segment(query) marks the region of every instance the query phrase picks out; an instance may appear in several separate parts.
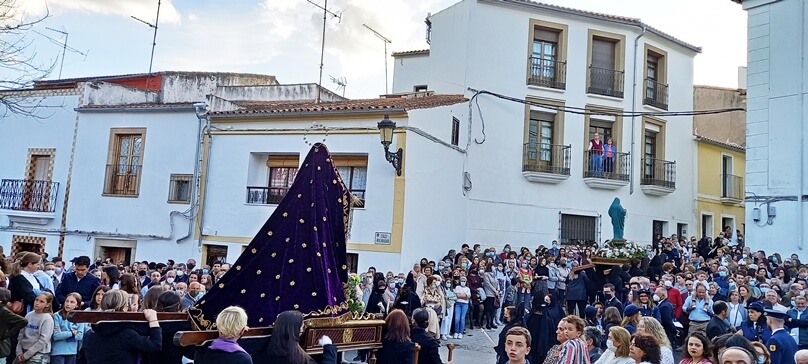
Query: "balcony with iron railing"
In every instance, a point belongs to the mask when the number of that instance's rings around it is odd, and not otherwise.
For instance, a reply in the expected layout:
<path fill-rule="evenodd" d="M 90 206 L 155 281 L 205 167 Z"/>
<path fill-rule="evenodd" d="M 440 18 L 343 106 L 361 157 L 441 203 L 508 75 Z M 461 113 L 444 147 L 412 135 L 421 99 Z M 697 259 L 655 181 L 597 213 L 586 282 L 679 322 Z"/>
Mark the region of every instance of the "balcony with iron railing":
<path fill-rule="evenodd" d="M 123 196 L 136 197 L 139 193 L 139 189 L 141 173 L 141 165 L 128 164 L 114 165 L 106 165 L 106 171 L 103 195 L 112 196 Z"/>
<path fill-rule="evenodd" d="M 644 158 L 643 173 L 641 181 L 641 188 L 643 192 L 649 195 L 663 196 L 674 192 L 676 187 L 676 162 L 651 158 Z"/>
<path fill-rule="evenodd" d="M 54 218 L 58 200 L 59 183 L 50 181 L 39 180 L 3 179 L 0 183 L 0 213 L 8 215 L 11 222 L 21 222 L 39 224 L 46 224 Z"/>
<path fill-rule="evenodd" d="M 280 203 L 288 192 L 289 188 L 268 187 L 262 186 L 247 186 L 246 204 L 269 205 L 275 205 Z M 364 207 L 365 201 L 365 194 L 366 190 L 359 190 L 355 189 L 350 190 L 351 194 L 357 198 L 353 201 L 354 207 Z"/>
<path fill-rule="evenodd" d="M 585 151 L 583 161 L 583 175 L 585 183 L 593 188 L 616 190 L 629 184 L 630 176 L 631 160 L 630 153 Z"/>
<path fill-rule="evenodd" d="M 566 62 L 550 59 L 538 57 L 529 57 L 529 63 L 530 73 L 528 77 L 528 84 L 531 85 L 564 90 L 566 86 Z"/>
<path fill-rule="evenodd" d="M 729 174 L 721 174 L 721 186 L 722 190 L 721 197 L 721 202 L 728 205 L 739 204 L 743 202 L 745 193 L 744 192 L 744 186 L 743 177 Z"/>
<path fill-rule="evenodd" d="M 526 143 L 523 147 L 523 175 L 528 181 L 544 183 L 559 183 L 569 178 L 570 174 L 571 145 L 558 145 L 538 143 Z"/>
<path fill-rule="evenodd" d="M 643 103 L 650 106 L 665 110 L 668 110 L 668 85 L 657 82 L 653 79 L 647 78 L 645 80 L 645 95 Z"/>
<path fill-rule="evenodd" d="M 589 82 L 588 93 L 620 98 L 624 98 L 624 72 L 611 69 L 589 66 Z"/>

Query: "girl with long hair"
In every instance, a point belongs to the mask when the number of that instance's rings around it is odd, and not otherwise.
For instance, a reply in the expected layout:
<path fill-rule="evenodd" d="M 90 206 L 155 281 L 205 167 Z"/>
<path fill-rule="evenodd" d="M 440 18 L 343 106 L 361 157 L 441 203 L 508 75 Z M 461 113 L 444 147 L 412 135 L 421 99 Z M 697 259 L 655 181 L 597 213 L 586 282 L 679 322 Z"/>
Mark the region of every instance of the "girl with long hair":
<path fill-rule="evenodd" d="M 25 328 L 20 331 L 16 348 L 16 362 L 27 364 L 45 364 L 49 362 L 50 355 L 52 347 L 51 343 L 51 339 L 54 332 L 54 321 L 52 313 L 52 304 L 55 297 L 49 292 L 43 292 L 38 294 L 34 301 L 33 310 L 27 314 L 25 318 L 29 324 Z"/>
<path fill-rule="evenodd" d="M 303 316 L 301 312 L 290 310 L 279 314 L 273 326 L 273 331 L 267 348 L 268 362 L 275 364 L 308 364 L 317 363 L 300 347 L 300 336 L 303 331 Z M 326 336 L 320 339 L 323 344 L 323 360 L 321 364 L 336 364 L 337 357 L 336 350 L 336 346 L 332 345 L 330 339 Z"/>
<path fill-rule="evenodd" d="M 682 354 L 682 358 L 679 364 L 712 364 L 710 357 L 711 352 L 710 347 L 711 344 L 707 337 L 702 333 L 697 331 L 690 334 L 685 340 L 685 344 L 686 348 Z"/>
<path fill-rule="evenodd" d="M 414 355 L 415 345 L 410 338 L 410 321 L 402 310 L 393 310 L 385 319 L 384 335 L 382 339 L 382 347 L 377 354 L 378 363 L 405 364 L 412 364 L 414 360 Z"/>
<path fill-rule="evenodd" d="M 90 306 L 85 308 L 86 311 L 101 311 L 101 304 L 104 294 L 110 290 L 109 286 L 102 285 L 97 287 L 93 293 L 92 297 L 93 297 L 91 301 Z"/>
<path fill-rule="evenodd" d="M 78 352 L 78 344 L 83 338 L 86 328 L 86 323 L 73 323 L 68 320 L 68 315 L 72 311 L 81 309 L 82 302 L 82 298 L 79 293 L 73 292 L 67 295 L 60 311 L 53 316 L 54 322 L 54 330 L 52 338 L 52 347 L 50 361 L 51 364 L 75 364 Z"/>
<path fill-rule="evenodd" d="M 120 272 L 117 266 L 113 265 L 109 265 L 102 268 L 101 274 L 102 284 L 109 286 L 113 289 L 120 289 Z"/>
<path fill-rule="evenodd" d="M 139 311 L 140 305 L 140 295 L 139 293 L 141 289 L 138 279 L 134 275 L 130 274 L 123 274 L 120 278 L 120 289 L 128 294 L 130 303 L 129 312 L 135 312 Z"/>
<path fill-rule="evenodd" d="M 15 312 L 22 315 L 31 311 L 35 300 L 42 291 L 41 285 L 34 274 L 39 269 L 41 262 L 41 258 L 38 254 L 31 252 L 25 252 L 18 255 L 13 265 L 10 273 L 9 286 L 11 293 L 11 302 L 22 302 L 22 311 Z"/>

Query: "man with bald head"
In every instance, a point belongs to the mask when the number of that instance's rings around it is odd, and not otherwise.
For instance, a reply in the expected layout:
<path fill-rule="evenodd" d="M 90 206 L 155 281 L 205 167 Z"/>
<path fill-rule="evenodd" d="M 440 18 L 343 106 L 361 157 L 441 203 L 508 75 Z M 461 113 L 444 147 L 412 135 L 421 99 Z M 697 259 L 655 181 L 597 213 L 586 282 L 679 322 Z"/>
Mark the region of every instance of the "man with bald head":
<path fill-rule="evenodd" d="M 196 303 L 205 293 L 205 287 L 198 282 L 191 282 L 188 286 L 188 292 L 182 296 L 181 305 L 181 310 L 186 311 Z"/>
<path fill-rule="evenodd" d="M 753 354 L 746 350 L 742 348 L 738 347 L 729 347 L 724 352 L 719 355 L 719 364 L 756 364 L 757 362 L 756 358 Z"/>

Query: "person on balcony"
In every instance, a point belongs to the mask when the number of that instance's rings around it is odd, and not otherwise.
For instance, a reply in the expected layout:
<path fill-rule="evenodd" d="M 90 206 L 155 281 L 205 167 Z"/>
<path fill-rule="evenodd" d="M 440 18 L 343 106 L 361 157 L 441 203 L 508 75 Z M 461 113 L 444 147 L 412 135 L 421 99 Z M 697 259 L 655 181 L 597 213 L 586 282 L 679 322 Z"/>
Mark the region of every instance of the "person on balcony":
<path fill-rule="evenodd" d="M 603 150 L 604 156 L 603 158 L 604 162 L 604 172 L 608 174 L 614 172 L 615 160 L 617 152 L 616 146 L 613 143 L 613 139 L 610 137 L 608 137 L 606 142 L 603 146 Z"/>
<path fill-rule="evenodd" d="M 590 141 L 589 146 L 589 150 L 591 158 L 590 171 L 596 177 L 600 177 L 603 171 L 603 163 L 604 145 L 598 133 L 595 133 Z"/>

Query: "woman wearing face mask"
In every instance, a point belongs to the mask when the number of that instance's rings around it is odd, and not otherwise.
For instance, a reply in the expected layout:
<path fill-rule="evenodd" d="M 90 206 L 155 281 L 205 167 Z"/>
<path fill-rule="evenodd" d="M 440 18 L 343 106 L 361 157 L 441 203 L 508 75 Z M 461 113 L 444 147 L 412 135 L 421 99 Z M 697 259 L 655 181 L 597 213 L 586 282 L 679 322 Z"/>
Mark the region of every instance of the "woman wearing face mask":
<path fill-rule="evenodd" d="M 483 317 L 480 321 L 485 324 L 486 329 L 492 330 L 498 328 L 494 322 L 495 318 L 494 316 L 495 312 L 495 304 L 500 294 L 499 284 L 493 269 L 493 265 L 490 264 L 486 266 L 482 279 L 483 287 L 486 297 L 483 303 L 484 307 Z"/>
<path fill-rule="evenodd" d="M 627 330 L 618 326 L 613 326 L 608 331 L 608 339 L 606 343 L 607 349 L 594 364 L 633 364 L 636 362 L 629 355 L 631 343 L 631 336 Z"/>
<path fill-rule="evenodd" d="M 531 363 L 544 363 L 547 358 L 549 361 L 548 354 L 557 344 L 556 338 L 548 334 L 556 329 L 560 321 L 564 316 L 563 307 L 548 294 L 542 297 L 537 296 L 534 300 L 532 307 L 533 309 L 526 321 L 527 327 L 531 334 L 534 338 L 531 342 L 531 350 L 529 354 L 529 359 Z M 556 348 L 555 355 L 553 359 L 557 360 L 558 356 L 558 348 Z M 520 308 L 517 312 L 523 312 Z"/>
<path fill-rule="evenodd" d="M 499 254 L 500 260 L 501 261 L 503 261 L 507 259 L 508 258 L 508 254 L 511 252 L 511 248 L 510 244 L 506 244 L 503 249 L 502 253 Z"/>
<path fill-rule="evenodd" d="M 757 342 L 753 342 L 751 343 L 755 350 L 755 354 L 757 355 L 757 364 L 771 364 L 771 357 L 769 352 L 764 343 Z"/>
<path fill-rule="evenodd" d="M 739 330 L 748 315 L 747 309 L 742 306 L 740 302 L 740 296 L 737 290 L 733 290 L 729 292 L 729 302 L 727 302 L 729 309 L 729 315 L 727 318 L 730 324 L 730 326 Z"/>
<path fill-rule="evenodd" d="M 504 272 L 504 262 L 499 262 L 496 266 L 494 273 L 497 280 L 497 286 L 500 293 L 498 297 L 499 298 L 500 306 L 495 308 L 494 320 L 494 324 L 497 326 L 502 325 L 502 313 L 505 300 L 504 296 L 505 296 L 506 289 L 509 284 L 510 278 L 507 277 Z"/>
<path fill-rule="evenodd" d="M 538 266 L 533 270 L 533 278 L 532 295 L 535 297 L 543 297 L 549 293 L 548 285 L 547 283 L 550 278 L 550 270 L 547 266 L 547 257 L 540 257 Z"/>
<path fill-rule="evenodd" d="M 455 333 L 454 338 L 458 339 L 462 338 L 465 331 L 466 321 L 466 317 L 468 310 L 469 302 L 471 298 L 471 291 L 467 284 L 467 277 L 461 275 L 459 285 L 454 288 L 454 292 L 457 300 L 455 306 L 454 318 L 455 328 Z"/>
<path fill-rule="evenodd" d="M 578 269 L 579 264 L 577 261 L 573 261 L 572 266 L 573 267 L 568 276 L 566 308 L 569 314 L 575 314 L 575 310 L 577 306 L 579 316 L 583 316 L 587 301 L 587 292 L 586 287 L 589 283 L 589 279 L 585 271 Z"/>
<path fill-rule="evenodd" d="M 369 297 L 368 302 L 366 308 L 366 313 L 381 314 L 386 314 L 389 306 L 387 301 L 384 296 L 384 295 L 387 290 L 387 286 L 384 280 L 379 280 L 375 282 L 374 288 Z"/>
<path fill-rule="evenodd" d="M 561 257 L 555 269 L 558 280 L 556 283 L 556 292 L 559 302 L 566 302 L 566 293 L 567 283 L 571 270 L 567 266 L 567 260 L 565 257 Z"/>
<path fill-rule="evenodd" d="M 457 300 L 457 296 L 454 292 L 453 285 L 451 280 L 445 280 L 443 284 L 444 285 L 442 289 L 445 299 L 446 305 L 444 315 L 440 327 L 441 340 L 448 340 L 452 330 L 452 326 L 454 318 L 454 308 Z"/>

